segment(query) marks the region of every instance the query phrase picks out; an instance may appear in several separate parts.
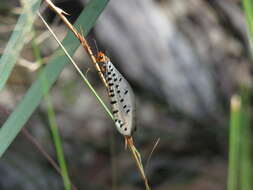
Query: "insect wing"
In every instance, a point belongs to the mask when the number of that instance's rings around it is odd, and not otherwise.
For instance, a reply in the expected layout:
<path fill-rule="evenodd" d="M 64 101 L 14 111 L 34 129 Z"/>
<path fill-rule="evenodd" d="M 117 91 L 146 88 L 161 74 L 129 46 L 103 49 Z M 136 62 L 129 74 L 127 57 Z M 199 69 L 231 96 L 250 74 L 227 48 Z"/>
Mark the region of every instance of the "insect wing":
<path fill-rule="evenodd" d="M 119 72 L 110 61 L 109 61 L 105 63 L 105 76 L 108 86 L 108 90 L 109 96 L 111 100 L 111 104 L 113 112 L 115 119 L 115 124 L 117 128 L 118 131 L 122 134 L 127 136 L 131 136 L 133 129 L 134 131 L 135 124 L 134 120 L 135 110 L 135 106 L 134 95 L 131 87 L 127 81 Z"/>

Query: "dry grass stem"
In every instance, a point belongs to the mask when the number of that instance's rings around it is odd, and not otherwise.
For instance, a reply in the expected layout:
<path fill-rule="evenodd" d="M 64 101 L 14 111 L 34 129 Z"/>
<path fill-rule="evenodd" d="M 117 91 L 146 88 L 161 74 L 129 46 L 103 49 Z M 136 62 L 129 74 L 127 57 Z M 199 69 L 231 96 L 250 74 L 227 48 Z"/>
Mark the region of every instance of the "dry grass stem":
<path fill-rule="evenodd" d="M 86 51 L 90 57 L 96 69 L 97 70 L 100 77 L 100 78 L 106 87 L 107 87 L 107 84 L 105 79 L 98 64 L 94 55 L 87 41 L 86 40 L 77 30 L 68 20 L 64 15 L 70 15 L 64 11 L 58 7 L 57 7 L 53 4 L 51 0 L 45 0 L 48 4 L 51 9 L 59 16 L 66 25 L 74 34 L 78 39 L 80 42 L 82 46 Z"/>
<path fill-rule="evenodd" d="M 54 5 L 51 0 L 45 0 L 48 4 L 51 9 L 56 12 L 66 25 L 74 34 L 78 39 L 80 42 L 82 46 L 86 51 L 90 57 L 96 69 L 97 70 L 101 80 L 106 87 L 107 89 L 107 83 L 101 70 L 96 60 L 96 58 L 91 49 L 87 41 L 86 40 L 68 20 L 65 16 L 65 15 L 69 15 L 69 14 Z M 141 157 L 139 152 L 134 145 L 134 142 L 132 137 L 129 137 L 125 136 L 125 141 L 134 159 L 139 172 L 145 184 L 146 190 L 151 190 L 150 186 L 149 186 L 147 177 L 146 177 L 144 169 L 142 163 Z M 113 120 L 113 115 L 112 118 Z"/>

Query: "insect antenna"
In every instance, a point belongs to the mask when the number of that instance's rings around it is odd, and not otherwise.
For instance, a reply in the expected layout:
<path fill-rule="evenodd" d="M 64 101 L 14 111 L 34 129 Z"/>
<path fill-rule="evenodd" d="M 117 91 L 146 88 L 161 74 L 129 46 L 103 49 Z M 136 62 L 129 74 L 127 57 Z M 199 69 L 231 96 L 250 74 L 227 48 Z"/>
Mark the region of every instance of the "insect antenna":
<path fill-rule="evenodd" d="M 80 31 L 81 36 L 84 38 L 84 33 L 82 28 L 80 24 L 78 24 Z"/>
<path fill-rule="evenodd" d="M 96 40 L 93 38 L 94 43 L 96 50 L 96 54 L 95 54 L 96 56 L 99 52 L 99 51 Z"/>

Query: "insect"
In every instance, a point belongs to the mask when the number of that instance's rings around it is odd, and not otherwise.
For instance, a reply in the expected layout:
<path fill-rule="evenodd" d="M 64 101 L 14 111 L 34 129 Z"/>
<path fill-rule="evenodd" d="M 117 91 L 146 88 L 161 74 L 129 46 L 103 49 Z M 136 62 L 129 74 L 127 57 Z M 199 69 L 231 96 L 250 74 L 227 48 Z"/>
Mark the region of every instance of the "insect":
<path fill-rule="evenodd" d="M 135 130 L 135 118 L 134 120 L 135 112 L 135 106 L 134 95 L 131 87 L 127 81 L 114 66 L 110 60 L 104 53 L 100 52 L 97 54 L 96 59 L 98 63 L 102 64 L 102 68 L 101 69 L 105 77 L 107 85 L 107 89 L 110 100 L 110 103 L 112 108 L 112 112 L 114 116 L 114 121 L 117 129 L 122 135 L 127 136 L 131 136 L 133 131 Z"/>

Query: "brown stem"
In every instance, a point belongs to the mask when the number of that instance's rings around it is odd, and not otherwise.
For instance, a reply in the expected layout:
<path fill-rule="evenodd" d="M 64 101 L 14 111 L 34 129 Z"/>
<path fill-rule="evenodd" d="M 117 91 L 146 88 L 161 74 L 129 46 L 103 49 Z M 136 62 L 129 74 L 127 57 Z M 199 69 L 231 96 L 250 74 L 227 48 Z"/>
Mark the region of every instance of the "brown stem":
<path fill-rule="evenodd" d="M 61 171 L 58 165 L 57 164 L 45 150 L 42 146 L 29 132 L 25 127 L 24 129 L 23 127 L 22 132 L 27 139 L 34 145 L 37 149 L 46 159 L 61 176 Z M 71 185 L 73 190 L 78 190 L 77 187 L 76 188 L 70 180 Z"/>
<path fill-rule="evenodd" d="M 150 186 L 149 185 L 148 180 L 145 174 L 145 172 L 143 168 L 142 162 L 138 152 L 134 145 L 133 139 L 134 138 L 130 137 L 125 136 L 126 141 L 130 151 L 131 152 L 136 164 L 141 177 L 142 177 L 143 180 L 145 184 L 146 190 L 151 190 Z"/>
<path fill-rule="evenodd" d="M 83 47 L 89 55 L 102 81 L 106 87 L 108 87 L 106 81 L 102 72 L 90 47 L 88 43 L 85 39 L 76 29 L 68 20 L 64 15 L 64 14 L 67 15 L 69 14 L 57 7 L 50 1 L 52 0 L 45 0 L 48 4 L 50 8 L 54 10 L 60 17 L 67 26 L 74 34 L 78 39 Z M 145 183 L 146 190 L 151 190 L 151 188 L 149 186 L 148 181 L 145 174 L 141 160 L 141 159 L 138 152 L 133 143 L 133 141 L 132 137 L 125 137 L 127 144 L 132 155 L 135 161 L 139 172 Z"/>
<path fill-rule="evenodd" d="M 86 40 L 77 30 L 68 20 L 64 15 L 64 14 L 67 15 L 69 14 L 67 13 L 61 9 L 57 7 L 53 4 L 51 0 L 45 0 L 48 4 L 51 9 L 57 13 L 66 25 L 74 34 L 78 39 L 80 42 L 82 46 L 86 51 L 89 55 L 96 69 L 97 70 L 100 77 L 100 78 L 106 87 L 107 87 L 107 84 L 105 79 L 98 64 L 96 60 L 96 58 L 93 53 L 87 41 Z"/>

